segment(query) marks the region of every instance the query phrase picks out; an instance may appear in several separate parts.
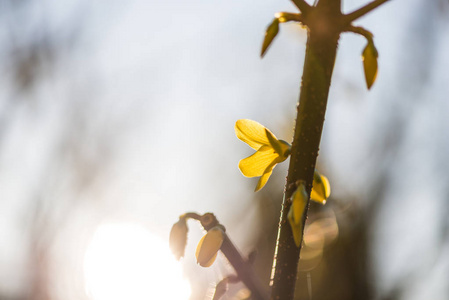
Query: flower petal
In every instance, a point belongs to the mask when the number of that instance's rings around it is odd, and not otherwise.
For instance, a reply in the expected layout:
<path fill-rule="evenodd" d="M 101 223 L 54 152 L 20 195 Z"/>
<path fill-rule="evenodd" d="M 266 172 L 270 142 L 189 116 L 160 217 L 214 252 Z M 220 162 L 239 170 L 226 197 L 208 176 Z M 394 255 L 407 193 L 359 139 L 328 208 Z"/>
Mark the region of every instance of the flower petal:
<path fill-rule="evenodd" d="M 279 155 L 275 152 L 271 146 L 262 146 L 259 151 L 257 151 L 252 155 L 244 159 L 240 160 L 239 164 L 239 168 L 242 173 L 247 177 L 253 177 L 262 176 L 266 170 L 275 160 L 279 158 Z"/>
<path fill-rule="evenodd" d="M 209 230 L 206 235 L 203 236 L 198 245 L 196 250 L 196 254 L 197 262 L 203 267 L 208 267 L 212 265 L 216 258 L 217 254 L 220 249 L 224 239 L 224 234 L 222 229 L 217 226 Z"/>
<path fill-rule="evenodd" d="M 271 146 L 274 150 L 274 151 L 280 155 L 284 154 L 283 153 L 283 149 L 281 145 L 281 142 L 266 128 L 265 127 L 265 132 Z"/>
<path fill-rule="evenodd" d="M 299 248 L 301 244 L 303 232 L 302 229 L 302 224 L 296 224 L 294 223 L 292 215 L 293 215 L 293 211 L 291 207 L 288 214 L 288 220 L 292 230 L 292 234 L 294 239 L 295 245 Z"/>
<path fill-rule="evenodd" d="M 263 174 L 260 178 L 255 189 L 255 193 L 256 192 L 263 188 L 267 182 L 272 173 L 273 169 L 277 163 L 277 161 L 275 160 L 267 167 Z"/>
<path fill-rule="evenodd" d="M 285 141 L 283 140 L 278 140 L 281 148 L 280 161 L 278 162 L 282 162 L 288 158 L 288 157 L 291 153 L 291 145 Z"/>
<path fill-rule="evenodd" d="M 291 151 L 291 145 L 285 141 L 283 140 L 279 140 L 267 129 L 265 129 L 266 133 L 268 139 L 270 144 L 276 153 L 278 153 L 282 159 L 281 163 L 283 161 L 290 155 Z"/>
<path fill-rule="evenodd" d="M 308 196 L 303 183 L 301 183 L 296 190 L 292 196 L 292 203 L 289 210 L 287 217 L 292 230 L 293 237 L 296 245 L 299 249 L 302 241 L 303 231 L 303 225 L 302 218 L 308 202 Z"/>
<path fill-rule="evenodd" d="M 170 232 L 169 241 L 169 246 L 176 259 L 179 260 L 180 258 L 184 257 L 185 249 L 187 241 L 187 236 L 188 230 L 185 217 L 180 217 L 178 222 L 174 224 Z"/>
<path fill-rule="evenodd" d="M 270 143 L 265 132 L 266 128 L 258 122 L 252 120 L 246 119 L 241 119 L 236 122 L 235 127 L 235 132 L 237 137 L 241 140 L 246 143 L 252 148 L 258 151 L 262 146 L 266 145 L 270 145 Z"/>
<path fill-rule="evenodd" d="M 317 170 L 315 170 L 313 182 L 313 187 L 311 193 L 311 200 L 320 203 L 324 205 L 325 204 L 327 199 L 330 195 L 331 190 L 330 185 L 328 180 L 325 176 L 320 174 Z"/>
<path fill-rule="evenodd" d="M 302 223 L 301 221 L 308 201 L 308 195 L 305 189 L 305 187 L 303 183 L 301 183 L 296 190 L 292 196 L 292 206 L 291 206 L 293 210 L 293 219 L 294 223 L 298 225 Z"/>

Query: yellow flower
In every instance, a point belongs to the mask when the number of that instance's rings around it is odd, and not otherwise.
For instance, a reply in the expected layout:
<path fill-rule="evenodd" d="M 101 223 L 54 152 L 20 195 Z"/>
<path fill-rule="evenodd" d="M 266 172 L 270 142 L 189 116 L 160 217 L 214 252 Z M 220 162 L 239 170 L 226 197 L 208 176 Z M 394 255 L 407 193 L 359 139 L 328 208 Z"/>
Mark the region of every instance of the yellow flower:
<path fill-rule="evenodd" d="M 197 262 L 200 266 L 204 267 L 208 267 L 212 265 L 216 258 L 217 254 L 220 249 L 224 239 L 224 234 L 223 229 L 219 226 L 215 226 L 208 231 L 202 238 L 198 244 L 196 251 Z"/>
<path fill-rule="evenodd" d="M 238 138 L 249 145 L 249 146 L 257 151 L 254 154 L 244 159 L 240 160 L 239 164 L 239 168 L 245 177 L 260 177 L 257 185 L 254 191 L 257 191 L 264 187 L 268 180 L 274 168 L 277 164 L 286 160 L 290 154 L 291 145 L 283 140 L 279 140 L 266 128 L 257 122 L 246 119 L 241 119 L 236 122 L 235 127 L 235 131 Z"/>
<path fill-rule="evenodd" d="M 320 203 L 324 205 L 325 204 L 327 199 L 330 195 L 331 190 L 329 182 L 327 178 L 316 170 L 315 170 L 314 174 L 313 183 L 313 187 L 311 193 L 311 200 Z"/>

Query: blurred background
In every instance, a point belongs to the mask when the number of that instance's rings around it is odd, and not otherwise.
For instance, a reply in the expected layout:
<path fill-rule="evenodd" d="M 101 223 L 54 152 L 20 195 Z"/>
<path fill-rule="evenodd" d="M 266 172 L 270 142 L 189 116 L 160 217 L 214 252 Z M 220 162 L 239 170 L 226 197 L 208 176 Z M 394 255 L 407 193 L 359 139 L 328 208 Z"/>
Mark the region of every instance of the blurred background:
<path fill-rule="evenodd" d="M 78 0 L 0 0 L 0 300 L 211 299 L 216 283 L 233 271 L 221 254 L 211 268 L 205 269 L 196 265 L 194 251 L 203 233 L 199 224 L 189 221 L 189 238 L 185 258 L 177 263 L 168 250 L 168 234 L 179 215 L 188 212 L 214 212 L 244 256 L 257 249 L 255 269 L 268 287 L 287 163 L 278 166 L 263 191 L 252 193 L 257 180 L 243 177 L 237 167 L 238 161 L 254 152 L 235 137 L 233 126 L 237 119 L 250 118 L 270 128 L 279 138 L 291 141 L 305 50 L 306 32 L 295 24 L 285 24 L 263 61 L 259 55 L 265 29 L 277 11 L 297 11 L 289 1 L 150 0 L 106 1 Z M 379 54 L 379 77 L 369 93 L 366 89 L 360 55 L 367 41 L 349 32 L 341 37 L 318 161 L 318 169 L 330 179 L 332 196 L 324 207 L 312 203 L 298 279 L 297 299 L 449 299 L 449 102 L 449 1 L 392 0 L 356 23 L 372 31 Z M 248 295 L 242 284 L 233 286 L 224 299 L 243 299 Z M 345 13 L 364 5 L 367 0 L 344 0 Z"/>

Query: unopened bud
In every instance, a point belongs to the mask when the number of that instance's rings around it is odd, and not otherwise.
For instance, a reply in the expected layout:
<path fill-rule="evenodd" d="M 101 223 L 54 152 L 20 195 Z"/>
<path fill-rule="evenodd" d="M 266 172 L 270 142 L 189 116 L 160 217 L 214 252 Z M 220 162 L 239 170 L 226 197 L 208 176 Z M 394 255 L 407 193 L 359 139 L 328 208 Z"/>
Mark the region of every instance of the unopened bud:
<path fill-rule="evenodd" d="M 188 228 L 186 222 L 186 218 L 182 216 L 181 216 L 178 222 L 174 224 L 171 230 L 169 240 L 169 245 L 172 252 L 177 260 L 178 260 L 184 256 L 187 239 Z"/>
<path fill-rule="evenodd" d="M 292 230 L 294 240 L 297 247 L 299 248 L 302 240 L 303 228 L 303 224 L 302 220 L 303 216 L 308 200 L 308 196 L 303 182 L 301 182 L 292 196 L 292 202 L 287 216 Z"/>
<path fill-rule="evenodd" d="M 208 267 L 212 265 L 216 258 L 217 254 L 220 249 L 224 239 L 224 234 L 223 229 L 219 226 L 215 226 L 206 233 L 202 238 L 199 243 L 197 247 L 196 252 L 197 263 L 203 267 Z"/>
<path fill-rule="evenodd" d="M 330 195 L 331 190 L 330 185 L 328 180 L 325 176 L 320 174 L 317 170 L 315 170 L 314 175 L 313 183 L 313 187 L 311 193 L 311 200 L 320 203 L 324 205 L 326 203 L 327 199 Z"/>

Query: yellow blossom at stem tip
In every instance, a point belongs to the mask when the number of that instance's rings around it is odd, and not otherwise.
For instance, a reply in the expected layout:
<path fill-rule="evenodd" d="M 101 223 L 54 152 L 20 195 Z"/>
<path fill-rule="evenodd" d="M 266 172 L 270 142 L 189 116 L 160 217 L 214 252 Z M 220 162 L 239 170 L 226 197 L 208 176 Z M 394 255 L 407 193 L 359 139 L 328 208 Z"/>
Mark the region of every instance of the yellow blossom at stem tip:
<path fill-rule="evenodd" d="M 254 154 L 244 159 L 240 160 L 239 164 L 239 168 L 243 175 L 247 177 L 260 177 L 257 185 L 255 191 L 262 189 L 267 182 L 274 168 L 277 164 L 286 160 L 290 154 L 291 150 L 290 144 L 282 140 L 276 138 L 273 133 L 262 125 L 255 121 L 246 119 L 241 119 L 236 122 L 235 127 L 235 131 L 238 138 L 247 144 L 256 151 Z"/>

